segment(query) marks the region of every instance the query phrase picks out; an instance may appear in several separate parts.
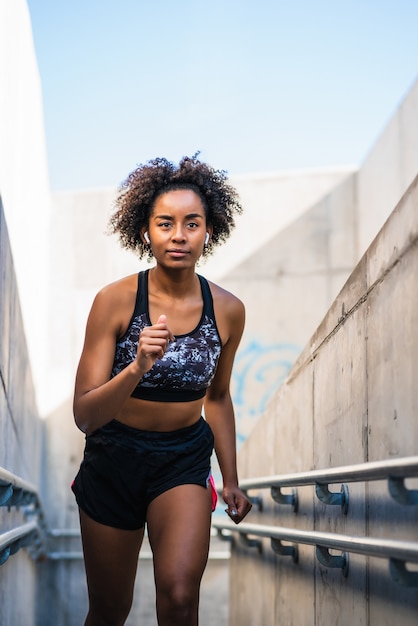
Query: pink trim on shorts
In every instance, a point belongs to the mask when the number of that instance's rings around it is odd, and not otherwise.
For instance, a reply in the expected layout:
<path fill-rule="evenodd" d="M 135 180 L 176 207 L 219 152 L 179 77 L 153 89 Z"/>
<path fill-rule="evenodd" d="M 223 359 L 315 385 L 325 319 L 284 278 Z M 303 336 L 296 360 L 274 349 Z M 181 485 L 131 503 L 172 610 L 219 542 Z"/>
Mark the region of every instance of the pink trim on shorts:
<path fill-rule="evenodd" d="M 211 486 L 212 506 L 212 512 L 215 511 L 217 504 L 218 500 L 218 496 L 213 476 L 214 475 L 210 474 L 209 481 Z"/>

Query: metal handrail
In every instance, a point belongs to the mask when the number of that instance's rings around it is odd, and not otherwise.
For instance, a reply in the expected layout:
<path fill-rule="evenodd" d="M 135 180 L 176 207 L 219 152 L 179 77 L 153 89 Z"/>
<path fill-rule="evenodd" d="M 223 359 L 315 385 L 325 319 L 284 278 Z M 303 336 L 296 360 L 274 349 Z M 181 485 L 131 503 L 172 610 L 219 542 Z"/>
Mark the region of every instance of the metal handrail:
<path fill-rule="evenodd" d="M 59 560 L 64 560 L 68 561 L 77 560 L 83 560 L 84 556 L 83 551 L 52 551 L 48 553 L 48 559 L 56 561 Z M 230 559 L 230 552 L 218 550 L 219 551 L 209 551 L 208 557 L 209 561 L 226 561 Z M 139 557 L 139 561 L 149 561 L 153 560 L 153 555 L 151 551 L 141 551 Z"/>
<path fill-rule="evenodd" d="M 223 538 L 231 538 L 232 533 L 239 533 L 242 541 L 249 547 L 263 548 L 261 541 L 248 536 L 270 538 L 272 550 L 279 555 L 290 555 L 296 562 L 298 558 L 298 543 L 315 545 L 317 559 L 326 567 L 340 567 L 346 576 L 348 574 L 348 552 L 389 559 L 391 577 L 402 584 L 409 586 L 418 586 L 418 571 L 411 571 L 406 568 L 408 562 L 418 563 L 418 542 L 348 536 L 329 532 L 309 531 L 273 526 L 242 523 L 238 526 L 231 523 L 213 519 L 212 524 Z M 297 510 L 298 499 L 296 489 L 290 494 L 282 493 L 281 488 L 296 487 L 314 485 L 319 499 L 326 504 L 340 504 L 346 514 L 348 506 L 348 486 L 344 483 L 380 480 L 388 480 L 390 494 L 398 503 L 411 505 L 418 504 L 418 490 L 407 489 L 404 482 L 405 478 L 418 477 L 418 456 L 340 467 L 240 480 L 240 488 L 246 492 L 258 489 L 270 488 L 273 499 L 280 504 L 290 504 Z M 341 493 L 330 492 L 328 486 L 337 483 L 341 483 Z M 343 553 L 337 556 L 330 554 L 329 550 L 339 550 Z M 261 498 L 250 496 L 261 508 Z M 283 545 L 284 540 L 292 545 Z"/>
<path fill-rule="evenodd" d="M 251 540 L 248 535 L 270 538 L 272 548 L 276 554 L 289 555 L 296 561 L 298 560 L 298 550 L 296 545 L 282 545 L 283 541 L 312 545 L 316 546 L 316 554 L 319 561 L 329 567 L 340 567 L 346 576 L 348 572 L 348 552 L 369 556 L 389 559 L 391 576 L 395 581 L 408 586 L 418 586 L 418 572 L 406 569 L 406 562 L 418 563 L 418 542 L 382 539 L 366 537 L 348 536 L 334 533 L 314 531 L 307 531 L 275 526 L 252 524 L 243 522 L 237 526 L 228 522 L 215 521 L 211 523 L 218 531 L 221 537 L 229 539 L 231 535 L 224 537 L 222 530 L 231 533 L 239 533 L 246 545 L 261 550 L 261 541 Z M 335 556 L 329 553 L 330 549 L 342 550 L 343 554 L 339 556 Z"/>
<path fill-rule="evenodd" d="M 5 468 L 0 467 L 0 506 L 15 506 L 29 504 L 38 501 L 38 496 L 36 487 L 28 482 L 25 481 L 4 469 Z"/>
<path fill-rule="evenodd" d="M 11 555 L 16 553 L 21 547 L 31 547 L 33 556 L 38 556 L 39 554 L 42 541 L 41 537 L 42 533 L 36 521 L 31 521 L 0 534 L 0 565 L 4 564 Z"/>
<path fill-rule="evenodd" d="M 374 462 L 367 462 L 361 464 L 302 472 L 262 477 L 254 479 L 245 479 L 239 482 L 242 489 L 260 488 L 272 486 L 277 486 L 286 487 L 312 485 L 316 483 L 323 484 L 327 484 L 349 482 L 355 482 L 386 479 L 393 477 L 414 477 L 418 476 L 418 456 L 407 457 Z"/>
<path fill-rule="evenodd" d="M 407 489 L 404 482 L 404 478 L 418 477 L 418 456 L 414 456 L 374 462 L 370 462 L 354 465 L 287 474 L 268 476 L 252 479 L 245 479 L 240 481 L 240 488 L 245 491 L 256 489 L 270 488 L 273 499 L 280 504 L 290 504 L 297 508 L 297 493 L 285 494 L 281 492 L 281 488 L 315 485 L 318 498 L 326 504 L 340 504 L 346 512 L 348 504 L 348 490 L 343 486 L 341 493 L 330 492 L 327 485 L 367 481 L 388 480 L 389 494 L 399 503 L 405 505 L 418 505 L 418 490 Z"/>
<path fill-rule="evenodd" d="M 22 507 L 24 515 L 28 519 L 27 523 L 4 532 L 0 536 L 0 566 L 21 547 L 28 547 L 33 557 L 38 558 L 46 555 L 46 542 L 47 528 L 44 514 L 38 492 L 35 486 L 6 470 L 0 467 L 0 506 L 13 507 Z"/>

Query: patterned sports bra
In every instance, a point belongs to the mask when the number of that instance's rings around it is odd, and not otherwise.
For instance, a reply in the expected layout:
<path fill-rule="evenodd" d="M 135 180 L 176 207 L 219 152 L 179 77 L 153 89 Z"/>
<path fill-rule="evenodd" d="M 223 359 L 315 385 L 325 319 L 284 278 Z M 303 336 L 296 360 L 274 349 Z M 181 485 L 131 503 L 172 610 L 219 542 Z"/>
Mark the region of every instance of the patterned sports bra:
<path fill-rule="evenodd" d="M 158 359 L 150 370 L 144 375 L 131 395 L 136 398 L 161 402 L 186 402 L 203 398 L 214 377 L 221 350 L 221 341 L 215 319 L 212 295 L 208 283 L 204 277 L 198 275 L 202 291 L 203 307 L 201 318 L 196 328 L 189 333 L 175 336 L 174 341 L 170 342 L 162 359 Z M 134 311 L 126 332 L 117 342 L 111 377 L 115 376 L 135 359 L 140 334 L 144 327 L 151 325 L 149 313 L 148 290 L 148 270 L 138 273 L 138 287 Z"/>

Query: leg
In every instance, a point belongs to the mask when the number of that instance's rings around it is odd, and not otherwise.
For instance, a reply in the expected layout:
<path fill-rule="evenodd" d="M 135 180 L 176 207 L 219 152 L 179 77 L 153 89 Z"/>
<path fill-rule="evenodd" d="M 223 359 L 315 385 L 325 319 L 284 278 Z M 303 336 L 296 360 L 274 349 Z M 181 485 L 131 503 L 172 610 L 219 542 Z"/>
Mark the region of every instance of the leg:
<path fill-rule="evenodd" d="M 187 484 L 173 488 L 154 499 L 149 506 L 147 519 L 149 540 L 153 551 L 155 580 L 156 584 L 157 614 L 159 626 L 197 626 L 200 583 L 207 561 L 209 546 L 211 518 L 211 490 L 198 485 Z"/>
<path fill-rule="evenodd" d="M 89 601 L 89 610 L 84 626 L 123 626 L 131 608 L 139 552 L 142 542 L 144 530 L 122 530 L 97 523 L 80 510 L 80 519 Z"/>

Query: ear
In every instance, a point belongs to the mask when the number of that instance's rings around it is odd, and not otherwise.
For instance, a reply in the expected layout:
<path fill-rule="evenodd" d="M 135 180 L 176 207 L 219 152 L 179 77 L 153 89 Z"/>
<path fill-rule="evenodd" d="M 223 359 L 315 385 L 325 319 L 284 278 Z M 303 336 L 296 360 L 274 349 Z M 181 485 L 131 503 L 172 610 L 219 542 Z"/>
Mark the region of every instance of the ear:
<path fill-rule="evenodd" d="M 148 232 L 145 227 L 142 231 L 141 229 L 141 236 L 145 244 L 149 245 L 150 244 L 150 240 Z"/>
<path fill-rule="evenodd" d="M 211 238 L 213 233 L 213 227 L 208 225 L 206 229 L 206 233 L 204 243 L 205 246 L 207 246 Z"/>

